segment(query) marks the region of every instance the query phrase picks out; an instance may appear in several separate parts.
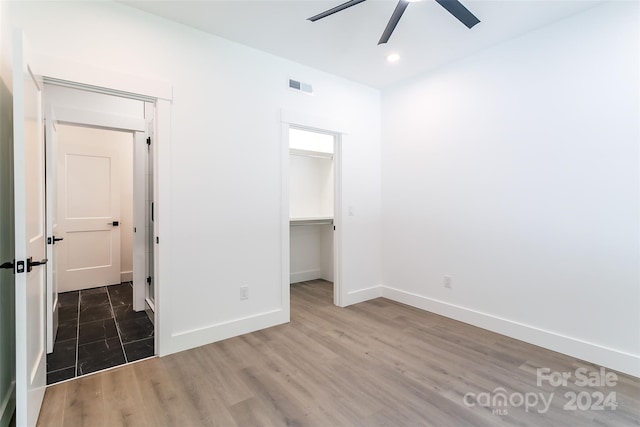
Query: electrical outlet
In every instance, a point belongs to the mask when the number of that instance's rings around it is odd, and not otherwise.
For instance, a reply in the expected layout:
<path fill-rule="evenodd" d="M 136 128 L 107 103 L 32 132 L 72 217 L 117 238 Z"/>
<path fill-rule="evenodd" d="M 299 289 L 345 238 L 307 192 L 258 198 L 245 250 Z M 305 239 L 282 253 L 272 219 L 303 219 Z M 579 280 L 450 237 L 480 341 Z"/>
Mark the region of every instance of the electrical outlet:
<path fill-rule="evenodd" d="M 445 275 L 444 278 L 444 287 L 447 288 L 451 289 L 452 287 L 452 280 L 451 276 Z"/>
<path fill-rule="evenodd" d="M 249 298 L 249 293 L 248 295 L 249 290 L 248 286 L 241 286 L 240 289 L 240 298 L 241 300 L 245 300 Z"/>

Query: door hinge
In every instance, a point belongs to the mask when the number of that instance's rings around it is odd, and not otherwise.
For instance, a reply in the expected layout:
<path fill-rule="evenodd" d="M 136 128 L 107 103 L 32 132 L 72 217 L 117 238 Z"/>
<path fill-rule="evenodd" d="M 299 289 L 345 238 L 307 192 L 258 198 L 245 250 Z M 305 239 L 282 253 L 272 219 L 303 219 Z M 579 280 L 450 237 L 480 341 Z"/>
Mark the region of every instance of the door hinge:
<path fill-rule="evenodd" d="M 151 284 L 152 280 L 152 277 L 150 276 L 148 276 L 146 280 L 147 284 Z"/>
<path fill-rule="evenodd" d="M 151 144 L 151 139 L 149 136 L 146 141 L 147 145 L 150 146 Z"/>

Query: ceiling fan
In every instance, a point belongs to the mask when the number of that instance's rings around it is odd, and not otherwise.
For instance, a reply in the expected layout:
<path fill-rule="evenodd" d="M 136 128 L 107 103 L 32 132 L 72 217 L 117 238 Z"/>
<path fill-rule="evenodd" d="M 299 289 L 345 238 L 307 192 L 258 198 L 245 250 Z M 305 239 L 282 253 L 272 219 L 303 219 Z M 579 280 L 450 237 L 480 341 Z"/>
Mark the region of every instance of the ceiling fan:
<path fill-rule="evenodd" d="M 462 23 L 470 29 L 480 21 L 476 16 L 471 13 L 468 9 L 457 0 L 434 0 L 438 3 Z M 411 0 L 400 0 L 395 9 L 378 43 L 378 45 L 387 43 L 390 37 Z M 350 0 L 326 11 L 308 18 L 308 20 L 314 22 L 321 19 L 363 2 L 367 0 Z"/>

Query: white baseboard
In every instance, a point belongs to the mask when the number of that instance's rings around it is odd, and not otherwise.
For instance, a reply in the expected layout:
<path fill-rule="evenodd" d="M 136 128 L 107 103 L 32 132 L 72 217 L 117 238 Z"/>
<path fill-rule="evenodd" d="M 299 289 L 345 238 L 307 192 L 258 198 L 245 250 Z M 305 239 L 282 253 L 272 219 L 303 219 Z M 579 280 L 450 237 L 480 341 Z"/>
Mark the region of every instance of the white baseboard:
<path fill-rule="evenodd" d="M 289 310 L 278 309 L 276 310 L 230 321 L 224 322 L 193 330 L 175 333 L 171 335 L 168 343 L 163 343 L 160 356 L 164 356 L 237 336 L 289 322 Z"/>
<path fill-rule="evenodd" d="M 126 282 L 133 281 L 133 272 L 131 271 L 123 271 L 125 272 L 121 272 L 121 283 Z"/>
<path fill-rule="evenodd" d="M 382 285 L 381 290 L 382 297 L 431 312 L 466 323 L 545 348 L 634 376 L 640 377 L 640 356 L 627 353 L 599 345 L 513 321 L 434 299 L 396 289 Z"/>
<path fill-rule="evenodd" d="M 8 427 L 11 420 L 16 407 L 15 394 L 15 381 L 12 381 L 7 389 L 5 395 L 1 397 L 3 399 L 0 403 L 0 427 Z"/>
<path fill-rule="evenodd" d="M 344 301 L 344 306 L 382 297 L 418 308 L 542 347 L 640 378 L 640 356 L 631 354 L 524 324 L 442 301 L 384 286 L 376 286 L 369 288 L 348 292 Z M 236 320 L 225 322 L 194 330 L 181 332 L 171 335 L 170 343 L 163 347 L 162 356 L 263 329 L 289 322 L 289 310 L 279 309 Z"/>
<path fill-rule="evenodd" d="M 382 288 L 381 286 L 376 286 L 374 287 L 348 292 L 342 302 L 344 307 L 354 304 L 377 298 L 381 296 Z"/>
<path fill-rule="evenodd" d="M 310 270 L 298 272 L 294 272 L 290 273 L 290 283 L 297 283 L 312 280 L 320 279 L 322 276 L 320 269 L 313 269 L 315 270 Z"/>

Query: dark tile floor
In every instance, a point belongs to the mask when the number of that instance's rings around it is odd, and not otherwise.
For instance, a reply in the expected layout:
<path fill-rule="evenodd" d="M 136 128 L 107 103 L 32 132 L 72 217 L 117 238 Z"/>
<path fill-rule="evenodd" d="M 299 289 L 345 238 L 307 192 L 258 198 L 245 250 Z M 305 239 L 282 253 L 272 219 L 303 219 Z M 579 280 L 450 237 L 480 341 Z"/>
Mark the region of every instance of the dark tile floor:
<path fill-rule="evenodd" d="M 59 294 L 59 325 L 53 352 L 47 356 L 47 384 L 51 384 L 71 378 L 152 356 L 154 352 L 154 327 L 145 312 L 133 312 L 132 295 L 133 290 L 131 282 L 120 284 Z"/>

